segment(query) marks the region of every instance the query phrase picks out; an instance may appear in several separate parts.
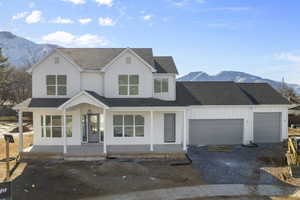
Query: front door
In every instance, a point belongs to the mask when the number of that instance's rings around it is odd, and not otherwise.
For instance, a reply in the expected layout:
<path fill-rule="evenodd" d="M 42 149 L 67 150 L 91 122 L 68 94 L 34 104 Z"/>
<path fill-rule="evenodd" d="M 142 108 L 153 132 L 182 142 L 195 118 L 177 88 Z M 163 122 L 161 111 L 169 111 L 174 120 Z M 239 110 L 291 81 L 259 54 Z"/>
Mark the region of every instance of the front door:
<path fill-rule="evenodd" d="M 99 122 L 100 124 L 99 118 L 99 114 L 89 114 L 87 115 L 88 133 L 88 143 L 99 143 L 100 137 Z"/>

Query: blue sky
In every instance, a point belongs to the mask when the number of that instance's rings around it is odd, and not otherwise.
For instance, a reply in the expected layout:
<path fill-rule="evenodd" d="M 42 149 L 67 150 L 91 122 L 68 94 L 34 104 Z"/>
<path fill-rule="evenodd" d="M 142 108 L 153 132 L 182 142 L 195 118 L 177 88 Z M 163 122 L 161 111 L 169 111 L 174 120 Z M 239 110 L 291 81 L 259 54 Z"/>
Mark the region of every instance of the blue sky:
<path fill-rule="evenodd" d="M 243 71 L 271 79 L 280 80 L 284 77 L 287 82 L 300 83 L 300 0 L 162 0 L 9 0 L 0 0 L 0 30 L 6 30 L 39 43 L 53 43 L 68 47 L 153 47 L 155 55 L 173 55 L 181 76 L 191 71 L 203 71 L 213 74 L 223 70 L 232 70 Z"/>

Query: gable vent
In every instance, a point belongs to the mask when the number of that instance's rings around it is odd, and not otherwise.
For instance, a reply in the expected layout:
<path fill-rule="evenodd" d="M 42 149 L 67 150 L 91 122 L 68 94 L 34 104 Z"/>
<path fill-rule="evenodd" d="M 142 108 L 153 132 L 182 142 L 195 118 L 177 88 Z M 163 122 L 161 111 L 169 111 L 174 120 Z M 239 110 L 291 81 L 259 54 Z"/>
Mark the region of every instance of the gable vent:
<path fill-rule="evenodd" d="M 59 64 L 60 60 L 59 57 L 55 57 L 54 59 L 54 63 L 57 64 Z"/>
<path fill-rule="evenodd" d="M 126 64 L 131 64 L 131 57 L 126 57 Z"/>

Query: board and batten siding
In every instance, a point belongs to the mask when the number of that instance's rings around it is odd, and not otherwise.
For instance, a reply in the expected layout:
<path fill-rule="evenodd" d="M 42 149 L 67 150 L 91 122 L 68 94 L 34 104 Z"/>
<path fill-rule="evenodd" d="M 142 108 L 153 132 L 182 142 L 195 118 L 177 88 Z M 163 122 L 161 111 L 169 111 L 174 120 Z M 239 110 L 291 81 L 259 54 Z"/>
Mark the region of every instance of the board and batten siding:
<path fill-rule="evenodd" d="M 153 85 L 153 76 L 151 70 L 134 55 L 130 52 L 126 52 L 110 66 L 107 69 L 104 75 L 104 85 L 105 87 L 104 92 L 104 96 L 108 98 L 147 98 L 152 97 Z M 120 74 L 129 75 L 139 75 L 139 91 L 138 95 L 128 95 L 120 96 L 119 91 L 118 78 Z M 131 64 L 126 64 L 126 60 L 127 56 L 131 58 Z"/>
<path fill-rule="evenodd" d="M 73 65 L 65 58 L 55 51 L 52 55 L 51 55 L 46 59 L 40 63 L 40 65 L 35 68 L 32 73 L 32 97 L 35 98 L 49 98 L 53 97 L 58 98 L 62 98 L 71 97 L 80 92 L 80 87 L 81 83 L 80 82 L 81 78 L 80 73 L 77 67 Z M 47 94 L 46 81 L 46 76 L 49 75 L 66 75 L 67 77 L 67 95 L 52 96 L 48 96 Z M 55 57 L 59 57 L 59 63 L 57 64 L 54 63 Z"/>
<path fill-rule="evenodd" d="M 103 73 L 98 72 L 82 72 L 81 75 L 81 90 L 86 90 L 93 91 L 103 96 L 104 92 L 104 82 Z"/>
<path fill-rule="evenodd" d="M 281 141 L 288 137 L 288 133 L 287 114 L 288 113 L 287 106 L 281 106 L 277 105 L 269 106 L 259 106 L 193 106 L 189 107 L 187 114 L 188 119 L 244 119 L 243 130 L 243 143 L 248 144 L 249 142 L 254 140 L 253 133 L 253 122 L 254 112 L 278 112 L 282 113 L 281 122 L 282 123 L 281 130 Z M 187 137 L 187 144 L 189 144 L 189 137 Z M 188 122 L 186 126 L 189 126 Z M 186 128 L 189 130 L 189 127 Z"/>

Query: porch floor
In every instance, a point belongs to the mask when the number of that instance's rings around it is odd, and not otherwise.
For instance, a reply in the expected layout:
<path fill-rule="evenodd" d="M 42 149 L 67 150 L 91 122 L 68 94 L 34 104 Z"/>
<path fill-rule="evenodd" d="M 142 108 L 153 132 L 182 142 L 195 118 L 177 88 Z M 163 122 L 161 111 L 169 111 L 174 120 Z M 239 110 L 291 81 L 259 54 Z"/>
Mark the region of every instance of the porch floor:
<path fill-rule="evenodd" d="M 83 144 L 81 145 L 73 145 L 67 146 L 67 152 L 65 155 L 63 152 L 63 146 L 49 146 L 35 145 L 25 149 L 22 153 L 23 158 L 34 158 L 38 157 L 45 158 L 43 157 L 50 158 L 66 158 L 70 157 L 79 158 L 103 158 L 107 156 L 138 155 L 142 158 L 144 154 L 146 158 L 150 155 L 158 155 L 158 154 L 162 155 L 178 153 L 185 154 L 182 150 L 182 146 L 179 144 L 174 144 L 154 145 L 154 152 L 150 151 L 150 145 L 107 145 L 107 155 L 103 151 L 103 144 Z"/>

